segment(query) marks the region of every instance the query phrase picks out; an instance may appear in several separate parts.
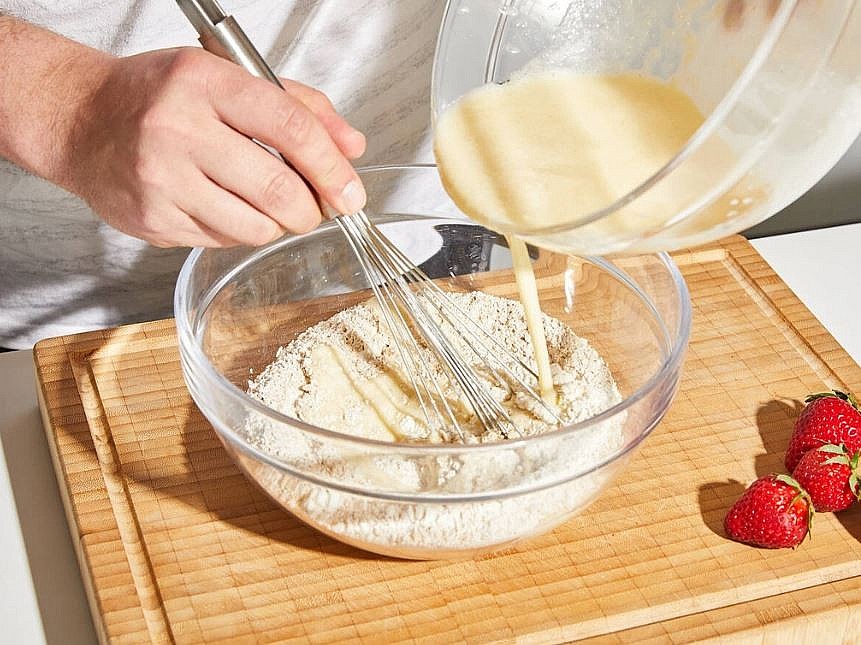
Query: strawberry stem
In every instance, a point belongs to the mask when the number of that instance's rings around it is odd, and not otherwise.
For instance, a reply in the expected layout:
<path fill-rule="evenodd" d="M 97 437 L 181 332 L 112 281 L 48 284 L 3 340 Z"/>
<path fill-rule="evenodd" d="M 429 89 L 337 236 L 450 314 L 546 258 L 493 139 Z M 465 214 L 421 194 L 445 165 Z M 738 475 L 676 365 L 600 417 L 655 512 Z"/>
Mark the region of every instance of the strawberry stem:
<path fill-rule="evenodd" d="M 816 451 L 834 455 L 822 463 L 825 464 L 839 464 L 848 466 L 851 468 L 850 458 L 843 444 L 837 445 L 830 443 L 819 447 Z"/>

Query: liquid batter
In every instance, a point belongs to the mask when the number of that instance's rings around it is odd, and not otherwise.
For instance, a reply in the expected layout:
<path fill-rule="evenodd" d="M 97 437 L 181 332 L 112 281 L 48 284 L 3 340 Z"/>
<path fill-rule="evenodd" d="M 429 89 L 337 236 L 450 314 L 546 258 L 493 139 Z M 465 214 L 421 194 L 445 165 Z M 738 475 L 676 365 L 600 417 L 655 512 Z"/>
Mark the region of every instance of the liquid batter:
<path fill-rule="evenodd" d="M 654 174 L 677 154 L 705 119 L 688 96 L 668 84 L 637 76 L 605 76 L 549 72 L 523 77 L 501 85 L 487 85 L 468 93 L 442 115 L 436 126 L 434 148 L 442 182 L 455 203 L 470 217 L 499 232 L 527 234 L 532 229 L 554 226 L 573 226 L 585 217 L 612 204 Z M 677 213 L 667 206 L 679 202 L 679 195 L 659 193 L 649 196 L 649 203 L 621 225 L 646 228 Z M 708 169 L 684 165 L 677 170 L 687 175 L 673 182 L 674 192 L 679 186 L 702 185 L 694 176 Z"/>
<path fill-rule="evenodd" d="M 507 239 L 512 257 L 513 270 L 517 284 L 536 361 L 539 386 L 539 392 L 543 399 L 551 405 L 555 405 L 556 400 L 552 377 L 550 360 L 541 316 L 541 312 L 537 286 L 527 246 L 522 240 L 514 236 L 508 236 Z"/>

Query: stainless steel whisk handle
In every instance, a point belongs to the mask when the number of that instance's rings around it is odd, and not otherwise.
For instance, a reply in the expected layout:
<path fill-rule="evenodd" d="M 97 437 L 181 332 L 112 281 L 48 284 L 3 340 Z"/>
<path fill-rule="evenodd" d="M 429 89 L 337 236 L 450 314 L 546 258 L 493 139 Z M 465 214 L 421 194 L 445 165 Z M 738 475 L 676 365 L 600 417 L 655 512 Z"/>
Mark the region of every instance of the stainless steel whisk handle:
<path fill-rule="evenodd" d="M 256 77 L 266 80 L 284 89 L 279 79 L 269 66 L 234 18 L 226 14 L 216 0 L 175 0 L 199 35 L 199 41 L 205 50 L 234 62 Z"/>

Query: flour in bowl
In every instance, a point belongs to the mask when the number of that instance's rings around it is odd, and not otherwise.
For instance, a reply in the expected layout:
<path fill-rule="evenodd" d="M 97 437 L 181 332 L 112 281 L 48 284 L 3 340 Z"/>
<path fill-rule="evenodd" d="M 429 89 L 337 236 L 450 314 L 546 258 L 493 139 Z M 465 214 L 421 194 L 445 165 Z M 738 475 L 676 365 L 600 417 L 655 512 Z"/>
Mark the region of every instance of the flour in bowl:
<path fill-rule="evenodd" d="M 279 349 L 274 361 L 249 383 L 248 392 L 275 410 L 318 426 L 363 437 L 391 441 L 452 442 L 463 440 L 452 428 L 438 429 L 427 424 L 402 362 L 402 356 L 375 301 L 370 301 L 344 310 L 306 330 L 286 346 Z M 567 424 L 588 418 L 621 400 L 608 367 L 594 349 L 559 320 L 545 315 L 543 319 L 557 397 L 558 414 Z M 459 307 L 521 361 L 534 364 L 528 329 L 520 302 L 479 292 L 448 294 Z M 534 436 L 557 426 L 539 403 L 515 385 L 513 394 L 494 379 L 465 345 L 467 335 L 451 335 L 462 357 L 472 357 L 474 371 L 510 414 L 523 436 Z M 483 428 L 456 386 L 451 384 L 429 350 L 422 348 L 423 355 L 463 428 L 466 442 L 485 442 L 503 439 L 497 432 Z M 523 375 L 535 385 L 534 377 Z"/>
<path fill-rule="evenodd" d="M 598 493 L 610 475 L 606 469 L 589 472 L 623 448 L 624 413 L 576 431 L 524 443 L 514 442 L 509 450 L 498 431 L 483 429 L 453 385 L 442 386 L 464 432 L 463 438 L 450 428 L 442 430 L 425 422 L 401 362 L 401 356 L 374 301 L 349 308 L 313 326 L 278 351 L 274 361 L 249 383 L 248 393 L 272 408 L 304 422 L 341 433 L 403 445 L 503 443 L 499 450 L 454 450 L 441 453 L 387 449 L 320 435 L 274 422 L 264 416 L 251 416 L 246 425 L 246 440 L 303 478 L 268 467 L 257 478 L 273 497 L 308 523 L 343 540 L 380 552 L 417 557 L 443 550 L 467 551 L 505 543 L 551 526 L 585 506 Z M 567 424 L 589 419 L 622 400 L 609 368 L 593 348 L 558 319 L 542 316 L 552 368 L 558 414 Z M 529 335 L 520 302 L 478 292 L 449 294 L 455 303 L 526 364 L 532 363 Z M 494 384 L 478 366 L 496 399 L 506 407 L 523 437 L 530 438 L 553 431 L 558 425 L 533 398 Z M 423 496 L 433 496 L 438 501 L 424 502 Z M 261 467 L 249 459 L 246 468 Z M 398 499 L 381 499 L 381 493 Z"/>

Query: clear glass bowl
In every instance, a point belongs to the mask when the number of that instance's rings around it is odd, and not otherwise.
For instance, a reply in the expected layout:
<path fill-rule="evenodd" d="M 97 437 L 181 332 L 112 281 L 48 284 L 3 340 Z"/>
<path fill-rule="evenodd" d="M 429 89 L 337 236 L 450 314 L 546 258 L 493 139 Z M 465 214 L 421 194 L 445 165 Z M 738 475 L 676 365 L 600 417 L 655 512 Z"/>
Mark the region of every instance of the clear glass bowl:
<path fill-rule="evenodd" d="M 464 93 L 487 82 L 503 82 L 525 69 L 571 71 L 596 74 L 630 73 L 665 80 L 688 94 L 707 119 L 671 161 L 625 195 L 598 211 L 576 214 L 568 225 L 511 230 L 542 247 L 583 254 L 666 251 L 703 243 L 745 229 L 779 211 L 811 187 L 839 160 L 861 131 L 861 4 L 855 0 L 768 0 L 663 0 L 659 2 L 634 2 L 628 0 L 449 0 L 438 42 L 433 72 L 432 111 L 436 118 Z"/>
<path fill-rule="evenodd" d="M 371 296 L 369 286 L 337 226 L 330 221 L 309 234 L 283 238 L 261 249 L 193 250 L 180 273 L 174 298 L 183 373 L 192 396 L 237 464 L 279 504 L 311 526 L 339 540 L 376 553 L 405 558 L 430 559 L 467 556 L 496 549 L 549 530 L 581 511 L 605 488 L 664 415 L 676 391 L 691 320 L 688 292 L 679 271 L 666 254 L 618 259 L 578 258 L 532 249 L 543 310 L 562 320 L 600 352 L 616 379 L 624 400 L 595 417 L 538 437 L 478 445 L 433 445 L 372 441 L 351 436 L 346 429 L 322 429 L 274 411 L 245 393 L 248 378 L 273 360 L 276 349 L 315 322 Z M 447 278 L 457 290 L 485 289 L 515 298 L 509 253 L 503 238 L 466 220 L 447 198 L 434 165 L 361 169 L 369 197 L 368 209 L 379 226 L 415 262 L 433 277 Z M 418 477 L 407 481 L 387 476 L 393 465 Z M 260 447 L 261 431 L 277 438 L 278 448 Z M 457 470 L 458 476 L 446 479 L 438 476 L 441 470 Z M 610 447 L 602 445 L 609 432 L 619 440 Z M 593 460 L 586 455 L 599 443 L 602 449 Z"/>

